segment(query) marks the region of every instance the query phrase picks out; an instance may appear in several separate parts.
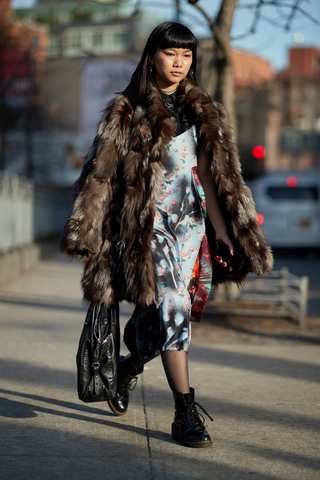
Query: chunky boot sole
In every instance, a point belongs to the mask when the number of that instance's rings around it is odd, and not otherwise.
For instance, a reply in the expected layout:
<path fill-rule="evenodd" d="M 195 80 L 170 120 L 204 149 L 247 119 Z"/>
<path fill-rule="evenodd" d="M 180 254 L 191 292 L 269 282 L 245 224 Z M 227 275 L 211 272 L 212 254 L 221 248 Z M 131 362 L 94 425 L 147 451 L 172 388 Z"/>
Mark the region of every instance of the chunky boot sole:
<path fill-rule="evenodd" d="M 108 400 L 107 402 L 108 402 L 109 407 L 112 412 L 113 413 L 117 416 L 122 416 L 126 414 L 127 412 L 127 410 L 123 411 L 125 412 L 120 412 L 120 411 L 116 409 L 112 402 L 113 401 Z"/>
<path fill-rule="evenodd" d="M 196 442 L 198 441 L 187 441 L 181 434 L 179 430 L 175 425 L 173 422 L 172 427 L 172 438 L 173 440 L 177 440 L 184 446 L 192 448 L 207 448 L 212 446 L 212 441 L 210 440 Z"/>

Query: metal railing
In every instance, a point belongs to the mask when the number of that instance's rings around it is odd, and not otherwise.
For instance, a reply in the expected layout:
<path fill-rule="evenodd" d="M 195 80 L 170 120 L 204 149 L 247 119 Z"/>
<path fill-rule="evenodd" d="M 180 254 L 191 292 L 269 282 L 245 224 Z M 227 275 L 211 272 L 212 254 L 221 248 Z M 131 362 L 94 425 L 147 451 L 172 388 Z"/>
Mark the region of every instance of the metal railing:
<path fill-rule="evenodd" d="M 249 275 L 243 288 L 239 289 L 233 285 L 229 284 L 225 284 L 213 289 L 213 299 L 211 295 L 206 307 L 212 307 L 220 313 L 226 313 L 238 315 L 269 316 L 289 317 L 297 320 L 302 329 L 305 325 L 305 321 L 307 313 L 309 281 L 309 277 L 305 276 L 299 277 L 289 272 L 288 268 L 284 267 L 277 271 L 273 270 L 269 276 L 258 277 Z"/>
<path fill-rule="evenodd" d="M 5 253 L 21 247 L 25 245 L 29 245 L 36 241 L 55 235 L 59 235 L 62 231 L 66 219 L 71 210 L 72 200 L 66 194 L 58 192 L 51 191 L 47 188 L 34 185 L 32 181 L 17 175 L 10 175 L 5 172 L 0 172 L 0 253 Z"/>

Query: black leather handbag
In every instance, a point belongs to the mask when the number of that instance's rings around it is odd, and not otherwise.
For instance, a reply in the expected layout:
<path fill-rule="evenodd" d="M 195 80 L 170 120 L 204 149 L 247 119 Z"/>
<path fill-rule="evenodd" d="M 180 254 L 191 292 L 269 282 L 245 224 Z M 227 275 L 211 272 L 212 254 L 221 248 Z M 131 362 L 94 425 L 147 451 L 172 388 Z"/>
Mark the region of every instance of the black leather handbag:
<path fill-rule="evenodd" d="M 103 305 L 95 305 L 91 304 L 88 309 L 83 329 L 80 337 L 78 350 L 76 359 L 77 367 L 78 393 L 79 399 L 85 402 L 91 402 L 104 401 L 116 397 L 117 379 L 117 368 L 119 356 L 120 342 L 119 317 L 119 303 L 108 308 Z"/>

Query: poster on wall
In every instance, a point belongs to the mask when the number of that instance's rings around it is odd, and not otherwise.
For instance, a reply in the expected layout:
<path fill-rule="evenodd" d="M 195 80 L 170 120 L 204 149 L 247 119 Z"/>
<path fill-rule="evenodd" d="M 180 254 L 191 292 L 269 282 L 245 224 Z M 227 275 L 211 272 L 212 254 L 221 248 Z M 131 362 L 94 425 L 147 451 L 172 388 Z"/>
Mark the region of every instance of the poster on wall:
<path fill-rule="evenodd" d="M 81 78 L 81 104 L 80 108 L 81 122 L 81 132 L 90 145 L 96 133 L 97 125 L 100 120 L 102 111 L 108 102 L 120 92 L 124 90 L 129 83 L 132 74 L 136 66 L 134 62 L 124 59 L 105 58 L 101 59 L 93 59 L 87 60 L 83 66 Z"/>

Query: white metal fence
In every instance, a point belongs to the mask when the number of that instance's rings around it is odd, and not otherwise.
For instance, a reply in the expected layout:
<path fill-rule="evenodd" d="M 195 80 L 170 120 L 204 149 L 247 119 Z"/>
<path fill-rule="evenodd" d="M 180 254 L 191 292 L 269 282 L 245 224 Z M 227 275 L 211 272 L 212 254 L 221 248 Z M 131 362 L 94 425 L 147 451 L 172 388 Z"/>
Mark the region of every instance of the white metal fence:
<path fill-rule="evenodd" d="M 270 275 L 259 278 L 250 274 L 243 288 L 239 289 L 233 285 L 227 284 L 223 285 L 218 289 L 213 289 L 214 298 L 209 300 L 207 306 L 215 308 L 221 313 L 226 313 L 240 315 L 244 315 L 282 317 L 290 317 L 298 320 L 300 327 L 304 327 L 307 313 L 309 281 L 308 276 L 299 277 L 289 272 L 287 268 L 283 267 L 278 271 L 272 271 Z"/>
<path fill-rule="evenodd" d="M 43 187 L 36 186 L 29 180 L 25 178 L 0 172 L 0 253 L 4 253 L 34 242 L 51 236 L 60 234 L 63 228 L 66 219 L 71 209 L 71 199 L 64 193 L 53 192 Z"/>

